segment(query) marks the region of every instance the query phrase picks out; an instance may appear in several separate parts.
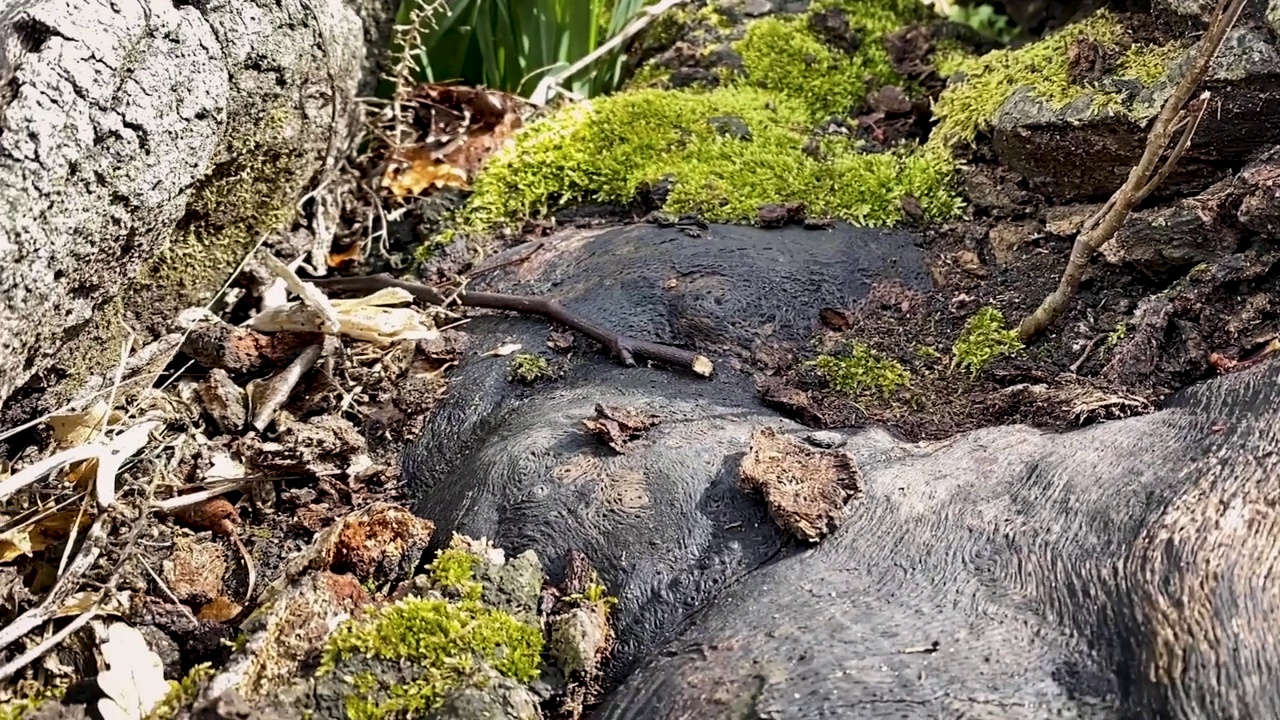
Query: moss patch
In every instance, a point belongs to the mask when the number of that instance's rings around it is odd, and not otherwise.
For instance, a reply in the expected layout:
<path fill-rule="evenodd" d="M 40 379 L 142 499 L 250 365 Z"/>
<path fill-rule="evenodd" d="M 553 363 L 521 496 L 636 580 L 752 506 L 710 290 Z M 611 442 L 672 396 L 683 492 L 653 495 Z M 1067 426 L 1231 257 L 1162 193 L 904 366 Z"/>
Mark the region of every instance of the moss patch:
<path fill-rule="evenodd" d="M 1152 86 L 1165 74 L 1167 65 L 1182 52 L 1180 45 L 1154 46 L 1131 43 L 1125 30 L 1111 12 L 1099 11 L 1085 20 L 1070 26 L 1042 40 L 1015 50 L 997 50 L 978 57 L 967 57 L 952 51 L 943 54 L 938 63 L 940 70 L 949 75 L 960 73 L 963 78 L 948 87 L 939 98 L 934 113 L 938 123 L 930 138 L 930 145 L 950 146 L 959 143 L 972 143 L 979 132 L 990 129 L 1001 107 L 1020 88 L 1029 87 L 1034 96 L 1058 110 L 1090 93 L 1092 111 L 1125 111 L 1119 91 L 1072 82 L 1068 59 L 1071 45 L 1084 37 L 1096 42 L 1106 51 L 1122 52 L 1113 79 L 1136 81 L 1145 86 Z"/>
<path fill-rule="evenodd" d="M 850 345 L 847 354 L 818 356 L 811 364 L 832 389 L 852 395 L 863 395 L 871 393 L 886 397 L 910 382 L 910 373 L 896 360 L 878 353 L 865 344 L 855 342 Z"/>
<path fill-rule="evenodd" d="M 863 100 L 869 87 L 902 80 L 890 69 L 882 35 L 922 15 L 923 5 L 915 1 L 833 0 L 814 4 L 811 14 L 834 8 L 845 11 L 860 47 L 853 53 L 833 48 L 810 29 L 809 18 L 766 18 L 751 24 L 737 46 L 747 73 L 712 91 L 641 88 L 571 106 L 526 127 L 511 145 L 489 161 L 461 217 L 461 228 L 478 233 L 547 214 L 576 202 L 596 202 L 627 205 L 644 189 L 663 183 L 671 186 L 661 208 L 668 213 L 696 213 L 715 223 L 752 220 L 762 204 L 802 201 L 811 215 L 837 218 L 863 225 L 893 225 L 903 220 L 902 198 L 914 197 L 931 220 L 953 217 L 961 206 L 952 184 L 955 165 L 949 153 L 909 148 L 875 154 L 847 136 L 815 134 L 814 126 L 830 115 L 845 115 Z M 728 117 L 747 132 L 726 132 L 720 119 Z"/>
<path fill-rule="evenodd" d="M 954 344 L 953 349 L 953 356 L 955 364 L 973 376 L 977 376 L 992 360 L 1021 350 L 1023 346 L 1015 329 L 1006 329 L 1003 314 L 993 307 L 984 307 L 968 320 L 963 331 Z"/>
<path fill-rule="evenodd" d="M 544 358 L 533 354 L 517 354 L 512 359 L 510 365 L 510 375 L 512 380 L 520 383 L 531 384 L 540 380 L 552 377 L 553 373 L 550 363 Z"/>
<path fill-rule="evenodd" d="M 166 720 L 177 716 L 179 712 L 194 702 L 202 685 L 214 676 L 215 672 L 209 663 L 203 663 L 193 667 L 180 681 L 169 681 L 170 691 L 165 697 L 151 712 L 148 716 L 148 720 Z"/>
<path fill-rule="evenodd" d="M 410 664 L 417 670 L 415 680 L 386 685 L 376 675 L 363 673 L 351 679 L 356 692 L 347 698 L 346 711 L 351 718 L 380 718 L 390 716 L 418 716 L 443 704 L 447 691 L 465 681 L 482 664 L 520 683 L 530 683 L 539 676 L 543 643 L 542 630 L 505 612 L 484 606 L 472 599 L 454 603 L 441 599 L 410 597 L 359 620 L 350 621 L 339 628 L 325 646 L 321 672 L 332 672 L 340 662 L 353 656 L 386 661 L 399 666 Z"/>
<path fill-rule="evenodd" d="M 194 189 L 185 214 L 168 245 L 141 272 L 134 286 L 141 293 L 163 287 L 163 305 L 180 308 L 201 302 L 224 281 L 237 264 L 263 235 L 275 230 L 294 217 L 296 197 L 311 175 L 314 159 L 296 136 L 297 111 L 283 104 L 255 112 L 233 113 L 225 134 L 228 146 L 203 180 Z M 149 315 L 139 318 L 142 327 L 148 326 Z M 169 317 L 157 318 L 168 323 Z"/>
<path fill-rule="evenodd" d="M 478 600 L 482 594 L 483 586 L 475 580 L 475 572 L 481 561 L 478 557 L 460 549 L 450 548 L 441 552 L 429 567 L 429 572 L 434 583 L 441 589 L 452 591 L 467 599 Z"/>

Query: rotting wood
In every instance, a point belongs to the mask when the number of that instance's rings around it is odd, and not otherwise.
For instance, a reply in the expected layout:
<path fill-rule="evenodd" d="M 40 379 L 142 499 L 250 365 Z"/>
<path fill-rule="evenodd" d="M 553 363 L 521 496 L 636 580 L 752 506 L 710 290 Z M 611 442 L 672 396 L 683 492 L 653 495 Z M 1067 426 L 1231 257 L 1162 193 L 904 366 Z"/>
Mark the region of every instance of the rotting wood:
<path fill-rule="evenodd" d="M 424 303 L 445 307 L 451 299 L 461 306 L 509 311 L 542 317 L 581 333 L 605 346 L 620 362 L 629 367 L 636 366 L 636 358 L 643 358 L 674 366 L 687 368 L 705 378 L 714 373 L 714 363 L 704 355 L 670 346 L 629 337 L 613 331 L 575 313 L 553 298 L 460 290 L 449 297 L 429 285 L 396 278 L 384 273 L 359 277 L 322 279 L 306 279 L 310 283 L 329 291 L 374 291 L 390 287 L 402 288 Z"/>

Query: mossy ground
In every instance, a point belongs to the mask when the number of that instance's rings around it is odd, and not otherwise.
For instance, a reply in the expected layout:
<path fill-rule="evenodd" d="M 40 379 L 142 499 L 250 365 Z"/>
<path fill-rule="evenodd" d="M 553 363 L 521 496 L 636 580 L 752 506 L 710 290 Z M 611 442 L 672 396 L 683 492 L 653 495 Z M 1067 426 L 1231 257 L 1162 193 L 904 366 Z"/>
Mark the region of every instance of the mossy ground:
<path fill-rule="evenodd" d="M 956 78 L 940 96 L 933 112 L 938 123 L 930 137 L 929 145 L 943 147 L 973 142 L 979 133 L 990 129 L 1001 107 L 1018 88 L 1029 87 L 1034 96 L 1058 110 L 1090 94 L 1092 112 L 1115 112 L 1137 114 L 1145 111 L 1126 102 L 1115 81 L 1133 81 L 1144 87 L 1152 86 L 1165 76 L 1169 65 L 1184 49 L 1180 44 L 1152 45 L 1134 43 L 1115 15 L 1103 10 L 1044 39 L 1017 49 L 993 51 L 976 58 L 957 51 L 940 53 L 938 64 L 941 75 Z M 1114 70 L 1104 82 L 1073 82 L 1070 64 L 1072 44 L 1083 40 L 1096 42 L 1101 53 L 1118 55 Z"/>
<path fill-rule="evenodd" d="M 864 225 L 894 225 L 904 220 L 903 198 L 916 199 L 928 219 L 955 217 L 961 206 L 953 185 L 954 165 L 949 154 L 907 145 L 890 152 L 869 152 L 863 143 L 847 136 L 820 134 L 814 129 L 829 116 L 845 117 L 865 100 L 866 92 L 881 85 L 902 82 L 891 67 L 881 38 L 906 23 L 923 17 L 924 7 L 916 1 L 829 0 L 813 4 L 810 14 L 836 8 L 845 13 L 860 44 L 854 53 L 834 47 L 809 28 L 809 16 L 760 19 L 732 47 L 741 56 L 743 72 L 713 89 L 638 88 L 565 108 L 521 131 L 515 143 L 488 162 L 460 219 L 463 229 L 482 231 L 549 214 L 576 202 L 630 205 L 643 190 L 663 184 L 671 188 L 659 208 L 673 214 L 696 213 L 711 221 L 749 222 L 763 204 L 803 202 L 811 215 L 838 218 Z M 743 132 L 726 132 L 718 119 L 731 118 Z"/>
<path fill-rule="evenodd" d="M 536 557 L 523 555 L 495 566 L 476 553 L 474 543 L 456 536 L 448 549 L 440 552 L 416 587 L 420 592 L 346 623 L 327 641 L 321 662 L 320 676 L 336 673 L 344 676 L 353 691 L 344 700 L 347 717 L 359 720 L 392 717 L 419 717 L 445 703 L 452 689 L 480 683 L 491 672 L 525 685 L 540 677 L 545 636 L 535 609 L 544 576 Z"/>

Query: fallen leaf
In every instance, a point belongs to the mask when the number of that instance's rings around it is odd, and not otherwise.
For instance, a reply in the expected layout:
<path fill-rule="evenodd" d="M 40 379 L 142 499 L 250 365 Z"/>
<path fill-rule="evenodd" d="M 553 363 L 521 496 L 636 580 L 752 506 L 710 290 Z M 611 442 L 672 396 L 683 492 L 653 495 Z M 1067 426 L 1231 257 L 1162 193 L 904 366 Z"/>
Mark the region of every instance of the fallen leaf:
<path fill-rule="evenodd" d="M 337 322 L 337 333 L 354 339 L 385 345 L 408 340 L 434 340 L 439 334 L 422 312 L 413 307 L 394 307 L 412 302 L 414 296 L 402 288 L 385 288 L 362 298 L 330 300 Z M 260 332 L 317 331 L 319 319 L 314 311 L 305 304 L 295 302 L 265 309 L 251 320 L 247 327 Z"/>
<path fill-rule="evenodd" d="M 362 243 L 358 242 L 354 242 L 348 247 L 339 251 L 332 251 L 327 255 L 326 262 L 329 268 L 338 268 L 347 263 L 351 263 L 358 262 L 362 257 Z"/>
<path fill-rule="evenodd" d="M 522 345 L 518 343 L 509 343 L 500 346 L 486 353 L 485 356 L 500 357 L 509 355 L 521 349 Z"/>
<path fill-rule="evenodd" d="M 402 164 L 390 163 L 382 179 L 382 186 L 389 189 L 397 197 L 416 196 L 431 188 L 437 189 L 452 187 L 465 190 L 469 188 L 467 173 L 462 169 L 435 158 L 433 152 L 426 148 L 418 147 L 410 150 L 407 157 L 402 158 Z"/>
<path fill-rule="evenodd" d="M 106 400 L 100 400 L 83 412 L 51 416 L 48 421 L 55 440 L 59 445 L 66 447 L 82 445 L 98 437 L 105 427 L 110 408 Z"/>
<path fill-rule="evenodd" d="M 224 596 L 219 596 L 202 606 L 197 613 L 197 619 L 223 623 L 230 621 L 240 613 L 243 607 Z"/>
<path fill-rule="evenodd" d="M 105 696 L 96 704 L 103 720 L 142 720 L 168 695 L 170 688 L 164 677 L 163 663 L 156 653 L 149 648 L 140 632 L 125 623 L 115 623 L 107 628 L 107 640 L 100 648 L 103 659 L 108 669 L 97 676 L 97 683 Z"/>
<path fill-rule="evenodd" d="M 19 557 L 30 556 L 66 538 L 78 519 L 81 527 L 89 523 L 93 518 L 73 510 L 51 514 L 35 522 L 14 528 L 0 535 L 0 563 L 9 562 Z"/>
<path fill-rule="evenodd" d="M 596 417 L 584 419 L 583 423 L 589 432 L 617 452 L 621 454 L 626 452 L 628 444 L 642 435 L 645 431 L 661 422 L 661 418 L 627 407 L 620 407 L 597 404 L 595 408 Z"/>

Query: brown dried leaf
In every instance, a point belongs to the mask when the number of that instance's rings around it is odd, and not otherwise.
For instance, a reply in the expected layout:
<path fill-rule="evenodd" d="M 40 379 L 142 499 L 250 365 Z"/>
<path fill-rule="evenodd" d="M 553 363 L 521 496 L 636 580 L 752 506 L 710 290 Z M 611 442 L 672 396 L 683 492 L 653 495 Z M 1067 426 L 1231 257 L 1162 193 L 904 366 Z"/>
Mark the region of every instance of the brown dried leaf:
<path fill-rule="evenodd" d="M 230 536 L 237 534 L 237 526 L 241 522 L 236 509 L 226 498 L 218 497 L 176 511 L 175 516 L 182 524 L 194 529 L 212 531 L 215 535 Z"/>
<path fill-rule="evenodd" d="M 595 408 L 596 417 L 584 419 L 583 424 L 589 432 L 617 452 L 621 454 L 625 453 L 629 443 L 642 435 L 645 431 L 661 422 L 661 418 L 627 407 L 620 407 L 597 404 Z"/>
<path fill-rule="evenodd" d="M 435 159 L 432 152 L 425 148 L 414 148 L 408 151 L 400 163 L 390 163 L 382 179 L 382 186 L 389 189 L 396 197 L 417 196 L 429 188 L 439 189 L 449 187 L 468 189 L 468 177 L 465 171 L 448 163 Z"/>
<path fill-rule="evenodd" d="M 794 535 L 810 542 L 816 542 L 837 528 L 845 515 L 845 503 L 859 492 L 860 474 L 851 457 L 844 452 L 817 450 L 769 426 L 754 431 L 749 450 L 740 467 L 740 481 L 745 488 L 762 492 L 774 521 Z"/>
<path fill-rule="evenodd" d="M 0 563 L 9 562 L 20 557 L 32 555 L 66 538 L 77 523 L 81 528 L 91 521 L 93 517 L 71 510 L 52 514 L 34 523 L 14 528 L 0 535 Z"/>

